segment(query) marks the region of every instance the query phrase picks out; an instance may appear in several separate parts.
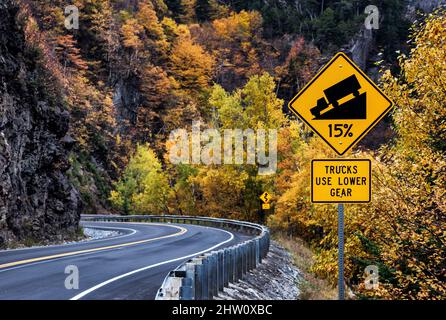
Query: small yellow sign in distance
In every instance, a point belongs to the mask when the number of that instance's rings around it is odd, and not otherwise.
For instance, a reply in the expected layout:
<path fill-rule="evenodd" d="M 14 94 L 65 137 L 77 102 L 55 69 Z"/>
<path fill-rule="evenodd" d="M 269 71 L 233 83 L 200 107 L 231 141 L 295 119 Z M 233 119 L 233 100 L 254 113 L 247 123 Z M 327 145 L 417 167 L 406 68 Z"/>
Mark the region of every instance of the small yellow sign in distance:
<path fill-rule="evenodd" d="M 263 210 L 267 210 L 270 209 L 270 204 L 266 203 L 264 203 L 263 205 L 262 203 L 262 208 Z"/>
<path fill-rule="evenodd" d="M 343 155 L 365 136 L 391 109 L 393 103 L 344 53 L 338 53 L 300 92 L 289 104 L 289 108 L 329 145 L 338 155 Z"/>
<path fill-rule="evenodd" d="M 322 160 L 313 160 L 311 164 L 311 199 L 313 203 L 366 203 L 371 201 L 371 161 L 367 159 L 324 159 Z"/>
<path fill-rule="evenodd" d="M 268 204 L 270 202 L 271 198 L 270 194 L 269 193 L 265 191 L 259 198 L 261 199 L 264 204 Z"/>

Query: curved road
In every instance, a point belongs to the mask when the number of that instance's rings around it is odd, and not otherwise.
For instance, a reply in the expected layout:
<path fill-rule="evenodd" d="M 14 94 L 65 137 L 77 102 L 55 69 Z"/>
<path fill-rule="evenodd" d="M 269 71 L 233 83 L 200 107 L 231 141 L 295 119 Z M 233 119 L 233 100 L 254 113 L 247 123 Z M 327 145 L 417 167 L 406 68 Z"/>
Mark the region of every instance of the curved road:
<path fill-rule="evenodd" d="M 157 291 L 168 273 L 186 260 L 201 253 L 231 245 L 246 240 L 248 236 L 241 234 L 203 226 L 174 224 L 83 222 L 84 227 L 119 230 L 121 235 L 104 239 L 88 241 L 64 245 L 0 251 L 0 299 L 107 299 L 154 299 Z M 65 280 L 69 275 L 65 273 L 65 267 L 75 265 L 79 271 L 79 289 L 65 289 Z"/>

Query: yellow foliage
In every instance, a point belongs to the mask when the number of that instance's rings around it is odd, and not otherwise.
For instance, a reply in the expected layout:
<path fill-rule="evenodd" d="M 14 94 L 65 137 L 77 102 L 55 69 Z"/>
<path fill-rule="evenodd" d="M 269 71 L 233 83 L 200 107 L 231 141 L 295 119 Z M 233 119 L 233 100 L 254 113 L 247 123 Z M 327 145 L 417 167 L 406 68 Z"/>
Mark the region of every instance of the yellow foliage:
<path fill-rule="evenodd" d="M 138 145 L 135 153 L 131 158 L 127 167 L 124 172 L 122 177 L 115 185 L 115 190 L 111 191 L 110 200 L 115 207 L 125 214 L 131 213 L 140 214 L 168 214 L 169 212 L 167 205 L 171 192 L 167 178 L 162 169 L 161 165 L 154 152 L 150 149 L 148 145 Z"/>
<path fill-rule="evenodd" d="M 137 50 L 142 48 L 143 47 L 143 43 L 140 37 L 140 35 L 143 31 L 143 27 L 138 23 L 137 19 L 131 18 L 129 18 L 122 27 L 121 30 L 123 41 L 124 46 L 130 48 Z"/>
<path fill-rule="evenodd" d="M 171 71 L 176 80 L 179 82 L 182 88 L 188 91 L 199 91 L 209 86 L 212 74 L 214 63 L 214 58 L 203 49 L 200 45 L 193 43 L 193 42 L 189 35 L 181 35 L 173 49 L 171 57 Z"/>
<path fill-rule="evenodd" d="M 215 30 L 218 35 L 226 40 L 233 41 L 235 39 L 239 39 L 246 42 L 252 37 L 257 34 L 261 31 L 262 23 L 262 18 L 259 12 L 253 11 L 248 12 L 243 10 L 239 13 L 232 13 L 229 17 L 215 20 L 213 21 L 213 25 Z"/>
<path fill-rule="evenodd" d="M 397 106 L 393 116 L 397 137 L 393 143 L 383 147 L 377 154 L 355 153 L 353 157 L 372 159 L 372 203 L 364 205 L 347 205 L 345 213 L 345 269 L 347 282 L 361 296 L 406 299 L 446 299 L 446 293 L 446 186 L 446 109 L 443 104 L 446 99 L 446 87 L 443 80 L 446 69 L 446 15 L 441 12 L 428 18 L 424 27 L 413 35 L 415 47 L 408 57 L 400 57 L 401 75 L 394 78 L 388 70 L 383 77 L 383 88 Z M 282 162 L 279 166 L 282 170 L 279 179 L 283 193 L 277 201 L 274 215 L 269 217 L 269 224 L 274 229 L 284 229 L 305 239 L 315 248 L 316 260 L 313 271 L 335 282 L 337 273 L 337 232 L 336 207 L 332 205 L 310 205 L 310 160 L 335 157 L 319 138 L 312 138 L 306 144 L 303 140 L 293 148 L 281 147 L 287 154 L 292 153 L 292 162 Z M 364 288 L 364 268 L 368 265 L 379 266 L 380 289 L 371 291 Z M 290 139 L 293 131 L 285 132 L 283 138 Z"/>

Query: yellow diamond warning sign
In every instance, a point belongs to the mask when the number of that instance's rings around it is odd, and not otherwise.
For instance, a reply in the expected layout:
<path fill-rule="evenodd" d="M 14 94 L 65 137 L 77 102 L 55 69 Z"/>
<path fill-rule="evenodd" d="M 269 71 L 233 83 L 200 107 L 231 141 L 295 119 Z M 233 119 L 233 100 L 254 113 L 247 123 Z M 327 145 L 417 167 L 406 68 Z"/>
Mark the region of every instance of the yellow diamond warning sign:
<path fill-rule="evenodd" d="M 344 159 L 325 159 L 323 160 L 313 160 L 311 166 L 311 198 L 313 203 L 363 203 L 371 201 L 371 164 L 370 160 L 364 159 L 356 159 L 352 160 Z"/>
<path fill-rule="evenodd" d="M 289 104 L 289 108 L 326 142 L 340 155 L 344 154 L 365 136 L 391 109 L 393 103 L 385 95 L 344 53 L 338 53 Z"/>
<path fill-rule="evenodd" d="M 268 204 L 270 202 L 271 198 L 270 194 L 269 193 L 265 191 L 259 198 L 261 199 L 264 204 Z"/>

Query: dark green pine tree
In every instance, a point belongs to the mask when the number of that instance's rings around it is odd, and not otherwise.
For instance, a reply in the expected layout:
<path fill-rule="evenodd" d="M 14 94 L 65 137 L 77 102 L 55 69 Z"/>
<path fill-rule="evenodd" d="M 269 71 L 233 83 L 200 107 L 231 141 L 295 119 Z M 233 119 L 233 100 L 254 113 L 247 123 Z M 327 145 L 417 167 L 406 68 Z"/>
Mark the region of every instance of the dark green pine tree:
<path fill-rule="evenodd" d="M 196 12 L 197 20 L 200 22 L 202 22 L 210 20 L 209 18 L 210 8 L 209 0 L 197 0 L 196 5 Z"/>
<path fill-rule="evenodd" d="M 211 21 L 220 18 L 225 15 L 227 11 L 227 7 L 219 3 L 218 0 L 196 0 L 196 17 L 199 22 Z"/>

